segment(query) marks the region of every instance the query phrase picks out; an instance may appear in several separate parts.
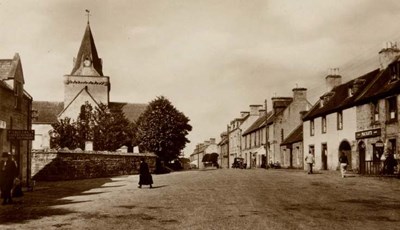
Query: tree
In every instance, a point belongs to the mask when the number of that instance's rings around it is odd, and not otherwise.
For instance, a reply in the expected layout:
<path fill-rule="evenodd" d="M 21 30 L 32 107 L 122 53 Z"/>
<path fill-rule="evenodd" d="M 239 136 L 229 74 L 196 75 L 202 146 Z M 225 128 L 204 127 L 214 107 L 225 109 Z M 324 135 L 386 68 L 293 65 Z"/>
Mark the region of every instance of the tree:
<path fill-rule="evenodd" d="M 103 150 L 114 151 L 124 145 L 128 146 L 132 146 L 133 132 L 133 125 L 125 116 L 122 110 L 110 110 L 105 104 L 100 104 L 96 109 L 94 113 L 94 119 L 96 124 L 94 128 L 94 150 Z"/>
<path fill-rule="evenodd" d="M 189 125 L 189 118 L 175 108 L 167 98 L 161 96 L 150 102 L 147 108 L 137 120 L 135 126 L 135 139 L 140 148 L 146 151 L 154 152 L 160 159 L 168 162 L 177 158 L 182 150 L 189 141 L 186 137 L 192 129 L 191 125 Z"/>
<path fill-rule="evenodd" d="M 70 118 L 67 117 L 63 119 L 59 119 L 57 123 L 52 124 L 53 130 L 50 131 L 51 140 L 50 145 L 51 148 L 62 148 L 66 147 L 70 149 L 74 149 L 78 147 L 81 147 L 81 141 L 77 131 L 77 125 L 75 122 L 71 122 Z"/>
<path fill-rule="evenodd" d="M 93 141 L 94 150 L 104 151 L 102 150 L 114 151 L 124 145 L 128 146 L 132 145 L 133 131 L 133 125 L 125 116 L 122 110 L 110 110 L 105 104 L 99 104 L 95 109 L 87 102 L 81 106 L 81 110 L 76 122 L 71 122 L 70 118 L 59 119 L 57 123 L 52 124 L 53 128 L 52 132 L 53 136 L 52 141 L 52 147 L 67 147 L 71 149 L 79 148 L 84 149 L 85 141 L 89 140 Z"/>

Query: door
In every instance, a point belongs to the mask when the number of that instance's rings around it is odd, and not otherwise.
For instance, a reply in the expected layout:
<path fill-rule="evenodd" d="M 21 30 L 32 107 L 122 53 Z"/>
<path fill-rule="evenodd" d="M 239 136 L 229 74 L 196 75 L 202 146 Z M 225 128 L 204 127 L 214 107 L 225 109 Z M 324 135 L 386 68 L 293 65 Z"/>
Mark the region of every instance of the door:
<path fill-rule="evenodd" d="M 328 158 L 327 155 L 327 144 L 322 144 L 321 151 L 322 149 L 321 156 L 322 161 L 322 165 L 321 169 L 323 170 L 327 170 L 328 168 L 327 163 L 328 165 L 327 158 Z"/>
<path fill-rule="evenodd" d="M 289 167 L 292 168 L 293 168 L 293 153 L 292 148 L 289 148 Z"/>
<path fill-rule="evenodd" d="M 362 140 L 359 144 L 358 148 L 359 150 L 359 170 L 360 174 L 365 174 L 365 155 L 366 147 L 364 142 Z"/>

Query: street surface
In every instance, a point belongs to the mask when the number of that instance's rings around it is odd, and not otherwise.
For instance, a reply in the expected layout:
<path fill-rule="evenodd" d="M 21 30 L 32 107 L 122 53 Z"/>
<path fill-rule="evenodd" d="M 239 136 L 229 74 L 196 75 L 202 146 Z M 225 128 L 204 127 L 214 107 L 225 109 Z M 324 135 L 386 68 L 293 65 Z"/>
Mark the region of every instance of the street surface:
<path fill-rule="evenodd" d="M 311 175 L 299 170 L 263 170 L 218 169 L 214 170 L 176 172 L 163 175 L 152 175 L 155 183 L 153 190 L 146 187 L 137 189 L 138 175 L 75 181 L 57 182 L 38 182 L 34 192 L 26 192 L 24 197 L 14 205 L 0 206 L 0 229 L 342 229 L 400 229 L 400 180 L 393 178 L 354 177 L 341 178 L 338 172 L 323 172 Z"/>

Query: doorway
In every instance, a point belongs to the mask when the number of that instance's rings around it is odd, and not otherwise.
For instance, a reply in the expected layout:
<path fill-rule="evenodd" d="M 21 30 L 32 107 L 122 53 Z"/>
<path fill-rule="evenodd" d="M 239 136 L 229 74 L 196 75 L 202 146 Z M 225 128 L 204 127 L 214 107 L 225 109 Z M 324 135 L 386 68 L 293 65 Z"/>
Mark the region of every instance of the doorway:
<path fill-rule="evenodd" d="M 358 144 L 359 156 L 359 170 L 360 174 L 365 174 L 365 158 L 366 146 L 364 142 L 362 141 Z"/>
<path fill-rule="evenodd" d="M 327 145 L 325 142 L 323 145 L 322 143 L 321 149 L 322 153 L 321 151 L 322 168 L 320 169 L 324 170 L 327 170 L 328 168 L 328 162 L 327 149 Z"/>
<path fill-rule="evenodd" d="M 338 161 L 341 153 L 342 152 L 344 152 L 346 155 L 348 159 L 348 162 L 347 169 L 350 170 L 352 169 L 352 161 L 351 150 L 351 146 L 349 142 L 347 141 L 342 141 L 339 147 L 338 158 L 337 157 Z"/>

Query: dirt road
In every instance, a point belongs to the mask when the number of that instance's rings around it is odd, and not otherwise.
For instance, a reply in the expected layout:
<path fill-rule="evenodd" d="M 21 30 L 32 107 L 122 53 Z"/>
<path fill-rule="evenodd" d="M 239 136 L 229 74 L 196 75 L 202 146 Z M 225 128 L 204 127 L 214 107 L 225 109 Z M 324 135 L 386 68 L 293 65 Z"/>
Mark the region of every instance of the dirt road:
<path fill-rule="evenodd" d="M 217 170 L 179 172 L 163 175 L 154 175 L 155 189 L 137 188 L 138 175 L 77 181 L 39 183 L 35 191 L 26 193 L 20 203 L 0 207 L 0 229 L 400 229 L 400 180 L 391 178 L 379 178 L 357 177 L 341 178 L 337 172 L 333 172 L 308 175 L 302 171 L 290 170 L 246 170 L 223 169 Z"/>

